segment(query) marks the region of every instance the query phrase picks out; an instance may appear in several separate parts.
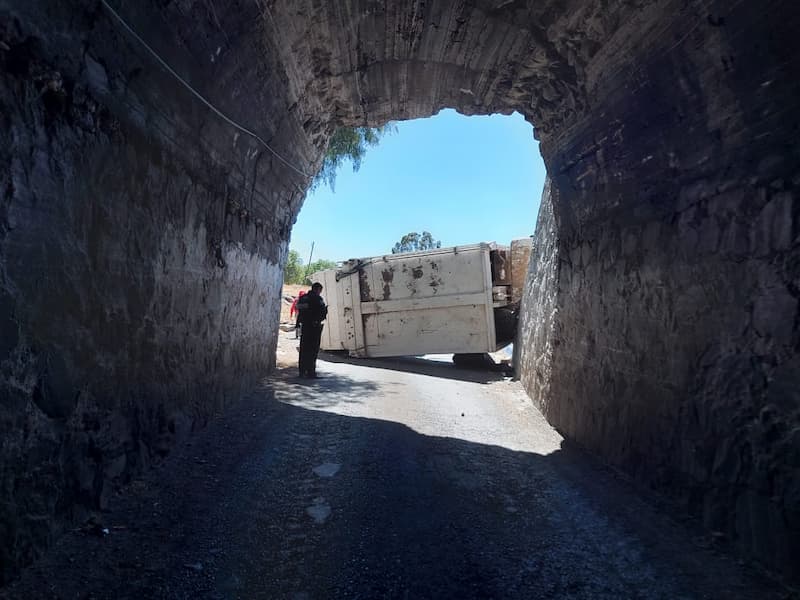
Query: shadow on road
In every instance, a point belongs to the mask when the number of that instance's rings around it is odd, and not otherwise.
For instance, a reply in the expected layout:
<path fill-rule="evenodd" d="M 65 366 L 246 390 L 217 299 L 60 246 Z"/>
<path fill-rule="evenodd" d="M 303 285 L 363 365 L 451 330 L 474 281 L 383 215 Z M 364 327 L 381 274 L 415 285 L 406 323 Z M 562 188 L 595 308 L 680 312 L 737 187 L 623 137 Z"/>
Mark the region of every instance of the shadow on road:
<path fill-rule="evenodd" d="M 567 446 L 547 455 L 420 433 L 395 422 L 336 414 L 313 408 L 325 405 L 319 389 L 345 388 L 335 402 L 360 402 L 376 391 L 377 385 L 336 375 L 300 385 L 288 369 L 276 373 L 269 386 L 238 404 L 168 457 L 167 461 L 115 498 L 102 519 L 109 532 L 102 536 L 71 532 L 17 582 L 0 593 L 0 598 L 199 598 L 215 600 L 231 598 L 571 598 L 576 599 L 659 598 L 740 598 L 758 600 L 776 597 L 776 589 L 727 558 L 690 542 L 691 533 L 650 507 L 582 453 Z M 336 466 L 335 475 L 321 475 L 313 470 L 321 466 Z"/>
<path fill-rule="evenodd" d="M 324 361 L 334 363 L 344 363 L 359 366 L 419 374 L 428 376 L 482 384 L 486 384 L 503 380 L 509 377 L 502 365 L 497 365 L 493 368 L 467 368 L 458 366 L 451 363 L 417 357 L 367 358 L 360 358 L 350 357 L 346 353 L 328 352 L 321 352 L 319 358 Z"/>
<path fill-rule="evenodd" d="M 275 393 L 276 398 L 285 403 L 309 409 L 324 408 L 341 404 L 363 403 L 365 399 L 375 394 L 379 386 L 374 382 L 354 379 L 345 375 L 328 373 L 316 379 L 298 378 L 296 368 L 277 369 L 272 377 L 264 381 L 266 389 Z"/>

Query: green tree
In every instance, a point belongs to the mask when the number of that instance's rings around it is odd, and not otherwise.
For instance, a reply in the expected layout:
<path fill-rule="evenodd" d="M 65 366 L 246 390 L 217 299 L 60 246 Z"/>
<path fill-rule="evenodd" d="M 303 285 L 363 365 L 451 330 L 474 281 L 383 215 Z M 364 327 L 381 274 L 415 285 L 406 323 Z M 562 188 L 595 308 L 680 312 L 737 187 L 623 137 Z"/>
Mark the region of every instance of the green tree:
<path fill-rule="evenodd" d="M 289 250 L 286 263 L 284 270 L 284 283 L 289 284 L 299 284 L 303 283 L 305 273 L 299 253 L 295 250 Z"/>
<path fill-rule="evenodd" d="M 399 242 L 395 244 L 392 250 L 393 254 L 422 251 L 440 248 L 441 242 L 433 239 L 432 234 L 427 231 L 423 231 L 423 233 L 411 232 L 403 236 Z"/>
<path fill-rule="evenodd" d="M 309 276 L 314 273 L 319 271 L 336 268 L 337 264 L 333 261 L 324 259 L 320 259 L 312 262 L 305 267 L 299 253 L 295 250 L 289 250 L 286 263 L 284 270 L 284 284 L 310 284 Z"/>
<path fill-rule="evenodd" d="M 311 184 L 311 190 L 315 189 L 321 182 L 329 185 L 331 190 L 335 190 L 335 180 L 337 171 L 346 158 L 351 161 L 354 173 L 358 171 L 368 148 L 377 145 L 381 138 L 388 133 L 396 131 L 395 125 L 391 122 L 377 128 L 361 127 L 346 127 L 337 129 L 329 141 L 325 156 L 321 167 Z"/>
<path fill-rule="evenodd" d="M 333 261 L 324 259 L 319 259 L 319 260 L 311 262 L 304 271 L 305 278 L 304 276 L 305 283 L 310 283 L 310 279 L 307 277 L 312 274 L 321 271 L 336 268 L 337 264 Z"/>

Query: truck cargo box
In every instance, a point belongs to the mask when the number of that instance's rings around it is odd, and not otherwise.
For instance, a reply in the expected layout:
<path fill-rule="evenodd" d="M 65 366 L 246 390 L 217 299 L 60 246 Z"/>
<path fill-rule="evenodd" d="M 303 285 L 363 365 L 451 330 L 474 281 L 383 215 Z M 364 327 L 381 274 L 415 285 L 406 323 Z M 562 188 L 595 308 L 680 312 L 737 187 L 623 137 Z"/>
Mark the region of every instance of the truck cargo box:
<path fill-rule="evenodd" d="M 509 252 L 505 249 L 485 243 L 413 253 L 406 253 L 346 261 L 340 268 L 317 272 L 310 277 L 324 286 L 323 295 L 329 307 L 328 317 L 322 338 L 322 350 L 346 350 L 353 356 L 373 357 L 417 355 L 432 353 L 471 353 L 492 352 L 511 341 L 515 324 L 511 301 Z"/>

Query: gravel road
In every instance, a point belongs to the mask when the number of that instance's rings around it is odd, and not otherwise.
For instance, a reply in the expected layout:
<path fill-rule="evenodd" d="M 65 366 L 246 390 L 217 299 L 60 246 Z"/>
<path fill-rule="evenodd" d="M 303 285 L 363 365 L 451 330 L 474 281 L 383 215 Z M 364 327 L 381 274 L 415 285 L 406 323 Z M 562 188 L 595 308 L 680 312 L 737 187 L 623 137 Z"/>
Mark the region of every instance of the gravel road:
<path fill-rule="evenodd" d="M 294 369 L 284 368 L 264 382 L 263 388 L 223 415 L 114 500 L 110 512 L 99 515 L 100 533 L 77 531 L 62 536 L 49 553 L 1 595 L 12 598 L 413 598 L 783 598 L 785 593 L 699 533 L 693 523 L 670 517 L 669 507 L 641 495 L 625 481 L 564 442 L 532 406 L 519 385 L 498 373 L 460 370 L 447 363 L 417 359 L 353 361 L 330 356 L 318 366 L 323 378 L 310 382 L 294 378 Z M 290 334 L 281 334 L 284 366 L 293 351 Z"/>

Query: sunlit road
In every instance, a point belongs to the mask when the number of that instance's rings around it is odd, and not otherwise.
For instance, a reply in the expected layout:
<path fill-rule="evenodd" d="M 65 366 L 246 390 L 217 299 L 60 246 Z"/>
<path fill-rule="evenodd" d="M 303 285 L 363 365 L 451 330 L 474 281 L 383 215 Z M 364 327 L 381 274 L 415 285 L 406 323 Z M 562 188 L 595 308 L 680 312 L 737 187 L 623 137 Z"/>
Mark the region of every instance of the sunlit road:
<path fill-rule="evenodd" d="M 458 370 L 451 365 L 410 359 L 395 361 L 320 362 L 321 379 L 309 383 L 293 377 L 295 371 L 281 370 L 260 392 L 178 450 L 157 472 L 131 486 L 103 518 L 111 533 L 98 536 L 78 532 L 67 536 L 9 592 L 13 597 L 118 598 L 766 598 L 772 593 L 757 586 L 744 568 L 716 552 L 691 525 L 678 524 L 639 498 L 628 486 L 563 442 L 533 407 L 518 384 L 497 374 Z"/>

